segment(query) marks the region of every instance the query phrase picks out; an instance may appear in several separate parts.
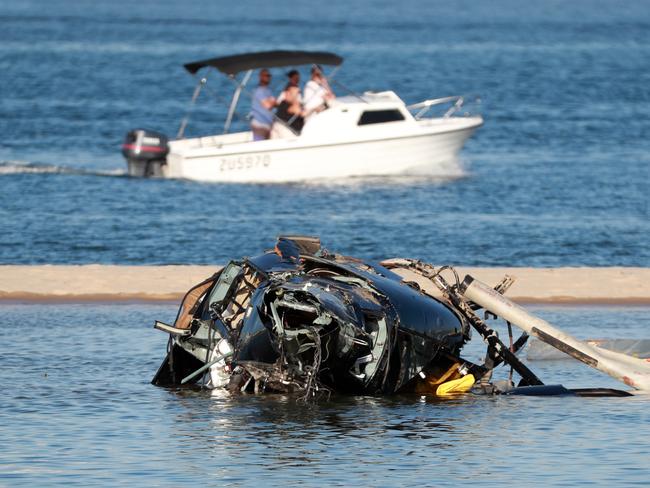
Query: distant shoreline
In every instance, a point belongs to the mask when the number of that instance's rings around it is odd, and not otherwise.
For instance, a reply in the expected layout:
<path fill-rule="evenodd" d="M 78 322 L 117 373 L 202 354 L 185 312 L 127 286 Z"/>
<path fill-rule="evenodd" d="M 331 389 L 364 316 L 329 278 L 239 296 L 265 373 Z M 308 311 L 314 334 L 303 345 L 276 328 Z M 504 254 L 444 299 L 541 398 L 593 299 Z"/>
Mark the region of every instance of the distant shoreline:
<path fill-rule="evenodd" d="M 122 266 L 121 265 L 0 265 L 0 303 L 141 303 L 178 302 L 189 288 L 210 276 L 221 268 L 217 265 Z M 468 267 L 456 267 L 461 280 L 467 273 L 493 286 L 507 273 L 517 279 L 506 295 L 517 302 L 535 304 L 580 305 L 619 305 L 623 306 L 650 305 L 650 268 L 628 267 L 608 267 L 600 268 L 578 267 L 544 268 Z M 401 274 L 411 281 L 417 281 L 426 291 L 432 291 L 431 284 L 421 277 L 406 272 Z"/>

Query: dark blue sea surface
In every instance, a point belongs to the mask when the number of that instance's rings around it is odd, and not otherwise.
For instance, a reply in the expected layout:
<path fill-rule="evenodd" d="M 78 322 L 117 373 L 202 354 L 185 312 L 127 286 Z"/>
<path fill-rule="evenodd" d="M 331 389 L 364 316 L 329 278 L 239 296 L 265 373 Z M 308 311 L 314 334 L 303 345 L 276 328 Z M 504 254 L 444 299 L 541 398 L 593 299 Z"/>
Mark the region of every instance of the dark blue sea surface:
<path fill-rule="evenodd" d="M 271 246 L 278 233 L 319 234 L 330 250 L 371 258 L 409 255 L 438 263 L 529 266 L 591 265 L 650 266 L 650 204 L 650 4 L 646 1 L 589 0 L 524 2 L 505 0 L 490 2 L 328 2 L 324 4 L 246 1 L 235 4 L 202 0 L 186 3 L 167 1 L 4 0 L 0 6 L 0 248 L 0 263 L 221 263 L 234 256 L 251 255 Z M 480 94 L 485 123 L 461 153 L 461 169 L 448 177 L 423 179 L 395 178 L 284 185 L 227 185 L 127 178 L 119 146 L 127 130 L 143 125 L 173 135 L 187 110 L 195 81 L 182 67 L 182 63 L 217 56 L 272 48 L 330 50 L 346 58 L 336 79 L 355 91 L 393 89 L 410 103 L 433 97 L 457 94 Z M 220 133 L 232 83 L 213 72 L 189 123 L 188 135 Z M 274 89 L 280 90 L 285 74 L 277 69 Z"/>
<path fill-rule="evenodd" d="M 167 335 L 150 327 L 154 318 L 173 321 L 175 305 L 5 304 L 0 307 L 0 440 L 0 486 L 260 486 L 605 486 L 647 486 L 650 469 L 650 397 L 601 398 L 543 397 L 485 397 L 469 395 L 447 400 L 416 396 L 378 397 L 334 397 L 329 401 L 306 405 L 284 395 L 230 397 L 220 392 L 163 389 L 148 384 L 165 355 Z M 602 307 L 574 308 L 534 307 L 534 312 L 580 338 L 647 337 L 648 307 Z M 528 365 L 547 385 L 560 383 L 568 387 L 628 387 L 571 359 L 550 361 L 528 361 Z M 480 339 L 467 348 L 467 359 L 479 360 L 482 348 Z M 497 368 L 495 378 L 506 378 L 507 368 Z"/>

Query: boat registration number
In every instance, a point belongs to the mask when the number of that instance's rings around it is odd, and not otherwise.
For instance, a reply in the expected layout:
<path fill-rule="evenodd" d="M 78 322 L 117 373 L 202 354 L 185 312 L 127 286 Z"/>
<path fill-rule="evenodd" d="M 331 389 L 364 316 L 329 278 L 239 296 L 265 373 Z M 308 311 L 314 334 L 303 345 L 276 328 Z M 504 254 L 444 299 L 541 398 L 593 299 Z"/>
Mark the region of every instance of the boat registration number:
<path fill-rule="evenodd" d="M 268 154 L 257 154 L 253 155 L 249 155 L 232 157 L 224 157 L 220 158 L 220 172 L 250 169 L 269 166 L 271 161 L 271 156 Z"/>

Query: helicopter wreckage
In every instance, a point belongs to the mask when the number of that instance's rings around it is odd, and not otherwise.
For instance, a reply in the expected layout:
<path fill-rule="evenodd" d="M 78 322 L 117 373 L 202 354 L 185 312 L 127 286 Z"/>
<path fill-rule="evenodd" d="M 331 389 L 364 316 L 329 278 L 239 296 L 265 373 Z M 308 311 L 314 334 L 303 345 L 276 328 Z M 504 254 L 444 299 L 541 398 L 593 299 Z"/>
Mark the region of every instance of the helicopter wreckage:
<path fill-rule="evenodd" d="M 170 334 L 166 356 L 151 383 L 158 386 L 198 385 L 209 388 L 224 388 L 233 393 L 293 392 L 306 399 L 337 393 L 384 395 L 399 393 L 445 395 L 462 393 L 547 395 L 618 396 L 631 395 L 628 391 L 600 388 L 570 390 L 560 385 L 545 385 L 516 355 L 531 335 L 641 391 L 650 390 L 650 363 L 578 341 L 529 313 L 503 296 L 513 281 L 509 276 L 492 288 L 467 275 L 462 283 L 453 267 L 436 268 L 422 261 L 398 259 L 381 264 L 329 253 L 315 237 L 291 236 L 278 238 L 275 249 L 255 257 L 233 261 L 211 277 L 190 289 L 182 301 L 174 325 L 156 322 L 154 327 Z M 487 323 L 487 316 L 498 317 L 523 329 L 522 336 L 506 345 Z M 484 363 L 476 364 L 461 357 L 463 346 L 471 339 L 472 329 L 488 344 Z M 512 379 L 491 382 L 493 369 L 505 363 L 520 377 L 516 387 Z M 407 273 L 435 285 L 427 291 L 415 281 L 403 277 Z"/>

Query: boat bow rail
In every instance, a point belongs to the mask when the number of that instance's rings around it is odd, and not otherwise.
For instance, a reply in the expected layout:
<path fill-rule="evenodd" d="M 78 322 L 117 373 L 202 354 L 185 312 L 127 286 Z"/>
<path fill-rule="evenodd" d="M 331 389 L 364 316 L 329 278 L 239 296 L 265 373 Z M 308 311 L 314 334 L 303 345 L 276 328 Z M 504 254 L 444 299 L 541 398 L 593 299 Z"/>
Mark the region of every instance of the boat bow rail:
<path fill-rule="evenodd" d="M 473 116 L 478 114 L 478 110 L 469 111 L 467 107 L 471 104 L 479 105 L 481 102 L 480 97 L 473 95 L 465 95 L 463 96 L 452 96 L 430 99 L 407 106 L 406 108 L 412 112 L 416 110 L 418 111 L 414 113 L 414 118 L 418 120 L 422 119 L 431 109 L 432 107 L 437 106 L 451 104 L 451 105 L 442 116 L 444 118 L 448 118 L 452 116 L 458 116 L 461 109 L 465 108 L 467 111 L 459 115 L 466 116 Z"/>

